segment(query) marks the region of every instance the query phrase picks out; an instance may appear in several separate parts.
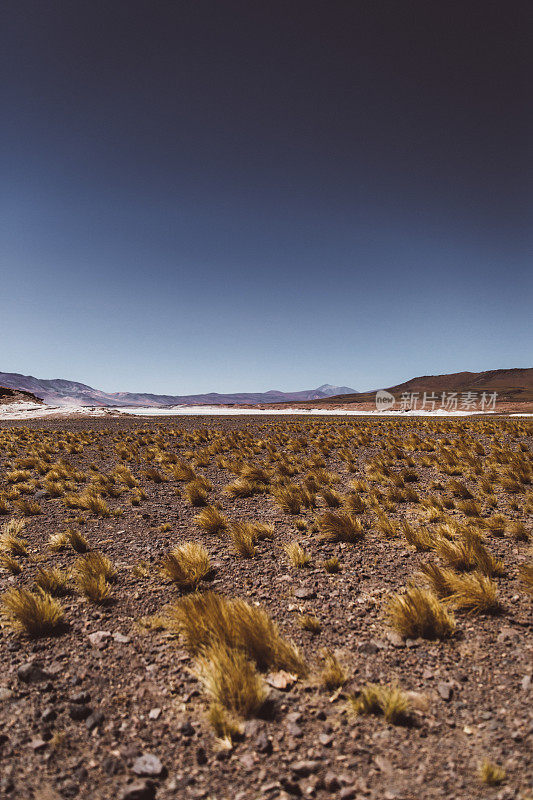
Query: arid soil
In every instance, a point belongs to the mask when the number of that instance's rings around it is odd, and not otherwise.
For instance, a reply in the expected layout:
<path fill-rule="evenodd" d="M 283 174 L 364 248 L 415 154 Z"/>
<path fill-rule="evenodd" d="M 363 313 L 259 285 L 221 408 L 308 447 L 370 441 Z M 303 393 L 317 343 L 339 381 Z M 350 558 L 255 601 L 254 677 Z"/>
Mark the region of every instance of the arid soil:
<path fill-rule="evenodd" d="M 533 602 L 519 569 L 531 562 L 532 460 L 533 426 L 527 419 L 203 418 L 38 420 L 0 425 L 0 525 L 22 517 L 28 554 L 13 554 L 22 571 L 0 570 L 2 592 L 17 586 L 35 591 L 37 570 L 58 567 L 67 573 L 83 555 L 67 542 L 61 550 L 50 547 L 50 537 L 72 529 L 110 560 L 117 571 L 106 603 L 90 602 L 70 579 L 61 603 L 65 619 L 54 635 L 27 635 L 5 614 L 0 631 L 0 797 L 48 800 L 71 798 L 266 800 L 291 797 L 392 800 L 499 798 L 533 798 Z M 254 716 L 236 721 L 241 732 L 221 742 L 208 719 L 209 693 L 196 674 L 195 657 L 181 637 L 164 625 L 165 609 L 187 594 L 161 573 L 162 559 L 170 550 L 191 541 L 205 545 L 213 569 L 196 589 L 241 598 L 266 610 L 284 637 L 298 648 L 310 672 L 300 676 L 273 667 L 260 672 L 269 696 Z M 444 639 L 408 638 L 389 624 L 387 600 L 410 585 L 425 585 L 418 571 L 425 562 L 447 567 L 438 543 L 465 535 L 465 529 L 478 532 L 487 551 L 503 564 L 486 578 L 495 584 L 498 605 L 487 611 L 447 606 L 455 618 L 455 633 Z M 256 540 L 254 557 L 240 557 L 226 529 L 210 534 L 198 526 L 185 482 L 172 469 L 183 461 L 208 480 L 206 504 L 218 507 L 226 519 L 271 523 L 274 535 Z M 368 683 L 399 684 L 410 706 L 398 725 L 378 714 L 355 714 L 353 702 Z M 328 512 L 347 512 L 361 521 L 363 534 L 352 541 L 323 540 L 320 519 Z M 277 495 L 284 486 L 302 487 L 310 475 L 298 514 L 284 510 Z M 336 688 L 326 688 L 323 677 L 328 651 L 344 674 Z M 296 540 L 310 557 L 307 567 L 294 567 L 283 547 Z M 97 510 L 72 507 L 91 484 L 102 502 Z M 407 531 L 427 530 L 437 544 L 416 550 Z M 241 476 L 251 487 L 251 496 L 235 498 L 225 490 Z M 484 761 L 502 769 L 493 786 L 479 770 Z M 317 633 L 302 628 L 302 616 L 310 613 L 321 622 Z M 125 465 L 133 476 L 132 487 L 119 480 L 116 465 Z M 323 562 L 336 556 L 340 572 L 328 573 Z M 261 467 L 269 477 L 254 480 L 251 467 Z"/>

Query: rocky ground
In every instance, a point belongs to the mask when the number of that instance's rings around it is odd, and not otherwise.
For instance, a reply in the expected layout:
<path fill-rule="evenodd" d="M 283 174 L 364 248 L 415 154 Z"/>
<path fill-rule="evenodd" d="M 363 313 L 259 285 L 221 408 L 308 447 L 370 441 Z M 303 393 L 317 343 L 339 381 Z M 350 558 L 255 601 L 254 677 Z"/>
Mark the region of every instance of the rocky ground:
<path fill-rule="evenodd" d="M 28 556 L 20 556 L 21 573 L 0 572 L 2 591 L 14 586 L 32 588 L 37 568 L 70 568 L 79 555 L 70 547 L 57 551 L 50 549 L 49 536 L 73 528 L 113 562 L 118 574 L 107 606 L 90 603 L 73 589 L 61 599 L 67 625 L 54 636 L 31 637 L 12 629 L 5 619 L 0 630 L 0 797 L 45 799 L 72 798 L 267 800 L 291 797 L 393 800 L 431 798 L 522 800 L 533 797 L 532 601 L 519 578 L 519 566 L 531 560 L 531 451 L 533 427 L 527 420 L 486 419 L 281 419 L 220 418 L 144 420 L 122 418 L 0 423 L 0 496 L 6 500 L 2 522 L 24 515 Z M 183 594 L 159 572 L 163 554 L 186 541 L 202 542 L 209 554 L 214 572 L 198 587 L 261 605 L 306 658 L 310 676 L 298 679 L 275 672 L 262 675 L 269 690 L 268 710 L 242 722 L 242 737 L 223 747 L 207 721 L 208 696 L 194 673 L 194 659 L 177 636 L 148 622 Z M 504 563 L 505 575 L 494 578 L 502 606 L 501 614 L 455 613 L 457 630 L 449 640 L 405 639 L 387 625 L 386 598 L 403 590 L 434 553 L 418 551 L 407 542 L 398 523 L 434 528 L 450 519 L 477 525 L 490 552 Z M 345 501 L 355 480 L 367 508 L 360 514 L 365 536 L 358 542 L 321 542 L 315 521 L 328 509 L 319 490 L 316 507 L 287 514 L 268 490 L 242 499 L 229 496 L 224 489 L 237 478 L 238 462 L 275 469 L 282 463 L 296 471 L 288 479 L 298 485 L 313 469 L 313 455 L 333 474 L 332 487 Z M 205 533 L 194 521 L 198 513 L 169 469 L 177 455 L 210 481 L 207 503 L 218 505 L 228 519 L 273 523 L 274 537 L 258 541 L 254 558 L 239 558 L 227 536 Z M 103 494 L 111 517 L 67 507 L 64 494 L 51 497 L 45 471 L 61 460 L 79 473 L 66 488 L 79 493 L 96 473 L 110 474 L 118 464 L 126 464 L 146 497 L 133 506 L 134 487 L 115 497 Z M 381 715 L 354 716 L 347 701 L 369 682 L 399 684 L 409 695 L 411 707 L 406 724 L 388 724 Z M 324 648 L 335 654 L 347 678 L 337 690 L 326 690 L 321 679 Z M 409 468 L 419 501 L 398 501 L 391 491 L 390 476 Z M 481 512 L 472 521 L 447 486 L 452 477 L 466 484 Z M 307 568 L 292 567 L 283 546 L 296 539 L 311 558 Z M 478 767 L 486 759 L 506 771 L 497 786 L 482 782 Z M 27 467 L 28 475 L 14 481 L 9 475 L 37 453 L 45 468 Z M 322 625 L 318 634 L 301 629 L 301 614 L 314 614 Z M 518 489 L 499 480 L 519 463 L 523 466 Z M 432 516 L 420 500 L 437 496 L 447 504 Z M 503 531 L 483 525 L 497 513 L 505 517 Z M 342 571 L 328 574 L 322 563 L 336 555 Z M 20 498 L 37 503 L 39 513 L 24 512 Z M 525 524 L 526 534 L 518 537 L 508 532 L 517 521 Z M 378 458 L 385 462 L 382 476 L 367 467 Z M 157 483 L 145 473 L 156 468 L 164 480 Z M 457 452 L 456 470 L 449 469 Z"/>

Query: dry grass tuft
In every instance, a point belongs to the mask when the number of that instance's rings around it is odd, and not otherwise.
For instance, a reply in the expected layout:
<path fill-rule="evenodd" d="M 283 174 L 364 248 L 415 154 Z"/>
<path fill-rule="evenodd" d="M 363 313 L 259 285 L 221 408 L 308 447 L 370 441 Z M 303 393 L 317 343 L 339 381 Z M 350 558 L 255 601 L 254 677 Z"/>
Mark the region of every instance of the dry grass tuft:
<path fill-rule="evenodd" d="M 322 626 L 320 622 L 317 617 L 311 614 L 304 614 L 299 617 L 298 621 L 301 628 L 315 635 L 321 632 Z"/>
<path fill-rule="evenodd" d="M 1 613 L 9 626 L 16 630 L 24 631 L 32 636 L 40 636 L 57 632 L 63 623 L 64 617 L 63 610 L 59 602 L 46 593 L 35 594 L 25 589 L 11 588 L 2 595 L 1 602 Z"/>
<path fill-rule="evenodd" d="M 232 747 L 235 740 L 241 737 L 243 733 L 243 726 L 229 714 L 223 706 L 216 702 L 210 704 L 207 716 L 209 722 L 214 731 L 216 736 L 224 747 L 228 749 Z"/>
<path fill-rule="evenodd" d="M 28 557 L 27 545 L 27 541 L 21 538 L 20 535 L 25 525 L 24 520 L 13 519 L 5 524 L 2 529 L 2 533 L 0 536 L 0 551 L 16 556 Z"/>
<path fill-rule="evenodd" d="M 355 542 L 361 540 L 364 535 L 363 527 L 359 520 L 352 515 L 346 512 L 327 512 L 318 519 L 318 525 L 320 532 L 322 541 L 337 542 Z"/>
<path fill-rule="evenodd" d="M 370 683 L 363 687 L 359 694 L 350 696 L 349 700 L 353 712 L 358 715 L 364 715 L 371 714 L 384 716 L 387 721 L 392 724 L 405 724 L 408 720 L 408 716 L 410 708 L 409 696 L 395 684 L 382 685 Z"/>
<path fill-rule="evenodd" d="M 220 510 L 212 506 L 205 506 L 195 518 L 195 524 L 209 534 L 218 534 L 227 529 L 228 523 L 226 517 L 222 514 Z"/>
<path fill-rule="evenodd" d="M 267 694 L 261 677 L 257 672 L 255 667 L 242 650 L 235 650 L 219 642 L 214 644 L 198 657 L 196 661 L 196 673 L 213 700 L 231 713 L 246 718 L 254 716 L 264 704 Z"/>
<path fill-rule="evenodd" d="M 338 557 L 333 557 L 324 561 L 323 564 L 325 571 L 331 574 L 335 574 L 341 572 L 341 566 Z"/>
<path fill-rule="evenodd" d="M 286 554 L 291 565 L 298 568 L 303 568 L 309 566 L 311 559 L 310 555 L 304 551 L 298 542 L 294 541 L 285 545 L 284 548 Z"/>
<path fill-rule="evenodd" d="M 307 674 L 307 667 L 298 650 L 281 636 L 276 625 L 264 610 L 258 607 L 251 606 L 241 599 L 227 599 L 213 592 L 207 592 L 183 597 L 175 604 L 169 608 L 165 617 L 167 626 L 181 635 L 188 650 L 195 655 L 202 653 L 211 646 L 218 643 L 232 649 L 240 649 L 261 669 L 283 669 L 301 675 Z"/>
<path fill-rule="evenodd" d="M 36 573 L 35 582 L 40 590 L 52 596 L 60 597 L 68 593 L 68 575 L 58 568 L 53 567 L 46 569 L 38 567 Z"/>
<path fill-rule="evenodd" d="M 475 572 L 464 575 L 452 574 L 449 578 L 449 585 L 452 593 L 445 599 L 453 608 L 467 610 L 474 614 L 483 613 L 498 614 L 503 610 L 498 598 L 498 588 L 495 582 L 481 573 Z"/>
<path fill-rule="evenodd" d="M 529 564 L 525 564 L 520 567 L 519 572 L 520 579 L 523 587 L 526 592 L 533 595 L 533 563 Z"/>
<path fill-rule="evenodd" d="M 455 627 L 455 621 L 435 595 L 430 592 L 410 586 L 405 593 L 392 596 L 388 602 L 387 611 L 388 620 L 391 627 L 404 637 L 413 638 L 421 637 L 427 639 L 446 638 L 453 634 Z"/>
<path fill-rule="evenodd" d="M 200 479 L 195 479 L 193 482 L 187 483 L 183 491 L 184 496 L 193 507 L 200 507 L 206 505 L 208 494 L 204 483 Z"/>
<path fill-rule="evenodd" d="M 161 568 L 162 574 L 176 584 L 180 589 L 187 590 L 196 588 L 200 581 L 207 577 L 211 571 L 211 565 L 208 552 L 203 546 L 194 542 L 188 542 L 171 551 L 162 559 Z"/>
<path fill-rule="evenodd" d="M 21 574 L 22 568 L 20 564 L 15 557 L 8 552 L 4 552 L 0 551 L 0 567 L 13 575 Z"/>
<path fill-rule="evenodd" d="M 503 768 L 488 760 L 484 760 L 480 765 L 478 771 L 478 775 L 481 782 L 490 786 L 497 786 L 503 783 L 506 777 L 506 773 Z"/>
<path fill-rule="evenodd" d="M 253 558 L 255 554 L 255 545 L 256 537 L 252 523 L 244 522 L 232 522 L 229 527 L 229 535 L 236 552 L 242 558 Z"/>
<path fill-rule="evenodd" d="M 347 675 L 338 659 L 332 651 L 325 649 L 322 653 L 322 657 L 325 663 L 324 669 L 322 671 L 320 677 L 322 685 L 329 691 L 334 691 L 343 686 L 347 679 Z"/>

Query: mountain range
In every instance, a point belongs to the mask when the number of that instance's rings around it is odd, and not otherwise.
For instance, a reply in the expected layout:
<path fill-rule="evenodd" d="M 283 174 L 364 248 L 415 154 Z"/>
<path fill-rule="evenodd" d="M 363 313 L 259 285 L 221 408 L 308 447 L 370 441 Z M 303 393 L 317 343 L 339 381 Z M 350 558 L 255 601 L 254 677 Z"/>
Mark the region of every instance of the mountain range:
<path fill-rule="evenodd" d="M 226 404 L 230 405 L 314 401 L 323 400 L 333 396 L 353 394 L 357 391 L 345 386 L 335 386 L 324 384 L 315 389 L 292 392 L 284 392 L 277 390 L 253 393 L 236 393 L 226 394 L 212 393 L 180 396 L 145 393 L 116 392 L 108 393 L 78 382 L 61 379 L 40 379 L 15 373 L 0 373 L 0 386 L 24 392 L 29 392 L 49 405 L 62 406 L 74 405 L 81 406 L 138 407 L 163 407 L 186 404 L 217 405 Z"/>

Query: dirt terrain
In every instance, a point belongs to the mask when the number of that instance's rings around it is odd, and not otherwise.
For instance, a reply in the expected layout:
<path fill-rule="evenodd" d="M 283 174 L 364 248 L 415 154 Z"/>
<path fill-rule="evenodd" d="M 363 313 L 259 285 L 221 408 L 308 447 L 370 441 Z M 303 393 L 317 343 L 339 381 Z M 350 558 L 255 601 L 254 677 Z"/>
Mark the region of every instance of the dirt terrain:
<path fill-rule="evenodd" d="M 533 619 L 531 569 L 532 458 L 533 426 L 528 419 L 487 418 L 192 418 L 36 420 L 0 424 L 0 582 L 2 587 L 0 641 L 0 797 L 42 800 L 69 798 L 276 800 L 283 798 L 414 800 L 436 798 L 522 800 L 533 798 Z M 200 592 L 247 601 L 252 622 L 240 641 L 206 636 L 210 621 L 194 607 L 191 627 L 184 623 L 184 602 L 196 603 Z M 38 615 L 13 610 L 17 590 L 30 590 L 31 597 L 60 612 L 40 631 Z M 253 643 L 253 625 L 268 625 L 256 609 L 262 608 L 279 629 Z M 101 571 L 85 580 L 81 563 L 97 550 Z M 206 548 L 209 568 L 202 569 L 202 550 L 172 552 L 190 541 Z M 452 588 L 446 592 L 428 578 L 434 564 Z M 396 596 L 409 592 L 416 608 L 406 616 Z M 430 622 L 419 623 L 422 603 L 433 603 Z M 238 521 L 264 523 L 263 527 L 233 525 Z M 227 686 L 234 669 L 240 686 Z"/>

